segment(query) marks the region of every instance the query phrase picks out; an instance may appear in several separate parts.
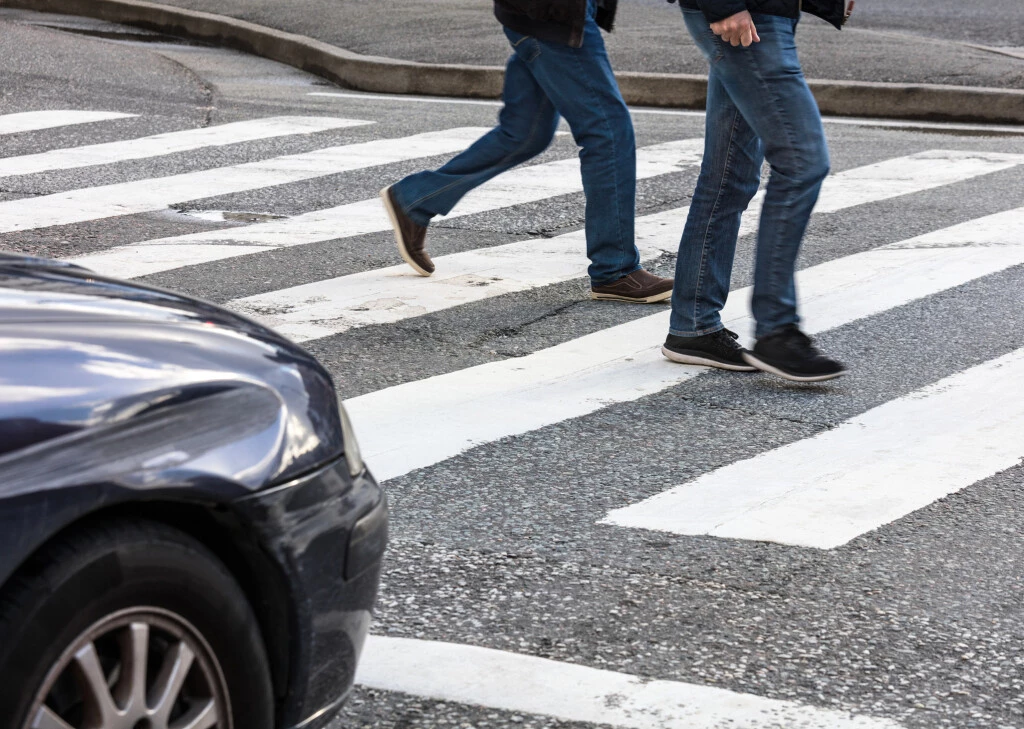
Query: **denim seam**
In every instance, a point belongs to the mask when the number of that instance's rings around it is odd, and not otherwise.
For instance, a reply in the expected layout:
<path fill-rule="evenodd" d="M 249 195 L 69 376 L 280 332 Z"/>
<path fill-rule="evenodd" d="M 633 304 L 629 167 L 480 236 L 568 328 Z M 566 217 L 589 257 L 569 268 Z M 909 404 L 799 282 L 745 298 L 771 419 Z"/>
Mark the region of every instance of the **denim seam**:
<path fill-rule="evenodd" d="M 725 164 L 718 193 L 708 219 L 708 224 L 706 228 L 702 243 L 701 260 L 695 292 L 693 315 L 693 320 L 696 326 L 699 316 L 699 304 L 701 297 L 702 288 L 706 273 L 708 253 L 708 243 L 711 236 L 711 228 L 723 197 L 731 169 L 733 160 L 735 135 L 739 124 L 740 114 L 738 107 L 735 111 L 728 144 Z"/>
<path fill-rule="evenodd" d="M 771 100 L 772 106 L 785 133 L 790 149 L 795 149 L 796 145 L 793 131 L 790 125 L 790 120 L 784 112 L 779 96 L 765 79 L 758 64 L 750 64 L 754 76 L 766 95 Z M 778 271 L 779 253 L 781 246 L 773 244 L 768 261 L 768 277 L 769 289 L 775 290 L 778 277 Z M 760 326 L 760 321 L 755 323 Z M 773 169 L 772 175 L 776 174 Z"/>
<path fill-rule="evenodd" d="M 615 140 L 614 131 L 605 109 L 604 105 L 600 104 L 594 91 L 593 85 L 583 70 L 578 53 L 572 53 L 579 78 L 586 79 L 586 87 L 595 107 L 601 110 L 601 116 L 612 143 L 612 157 L 613 161 L 617 159 L 617 151 Z M 615 202 L 616 210 L 617 231 L 619 239 L 622 240 L 624 232 L 621 227 L 622 218 L 619 199 L 620 185 L 617 166 L 613 164 L 614 191 L 613 198 Z M 625 261 L 625 254 L 621 253 L 617 269 L 621 271 Z"/>

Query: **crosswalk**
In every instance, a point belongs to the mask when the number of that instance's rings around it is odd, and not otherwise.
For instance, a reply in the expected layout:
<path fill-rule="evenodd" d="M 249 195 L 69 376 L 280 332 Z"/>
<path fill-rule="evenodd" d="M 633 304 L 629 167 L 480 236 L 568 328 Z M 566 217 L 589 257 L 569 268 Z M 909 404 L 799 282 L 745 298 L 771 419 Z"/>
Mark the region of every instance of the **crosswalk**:
<path fill-rule="evenodd" d="M 668 328 L 668 311 L 571 340 L 523 357 L 490 363 L 366 394 L 349 402 L 350 410 L 363 427 L 364 448 L 383 478 L 393 478 L 457 455 L 473 447 L 592 413 L 613 403 L 637 400 L 707 373 L 705 368 L 673 365 L 662 357 L 659 346 Z M 912 240 L 837 259 L 800 272 L 797 279 L 806 316 L 804 327 L 811 334 L 830 330 L 1024 263 L 1024 210 L 1016 210 Z M 747 307 L 750 289 L 732 292 L 722 316 L 727 326 L 739 333 L 753 330 Z M 505 413 L 500 419 L 492 416 L 499 410 Z"/>
<path fill-rule="evenodd" d="M 1016 349 L 860 413 L 816 434 L 709 471 L 683 483 L 665 483 L 650 496 L 609 510 L 600 527 L 833 550 L 1020 462 L 1024 454 L 1024 401 L 1005 396 L 1024 375 L 1024 350 Z M 559 235 L 474 246 L 434 258 L 439 271 L 431 278 L 418 277 L 392 254 L 389 221 L 375 196 L 258 222 L 151 239 L 128 234 L 115 244 L 68 259 L 108 277 L 134 278 L 191 270 L 201 285 L 206 265 L 231 259 L 257 263 L 280 251 L 371 236 L 395 263 L 352 270 L 310 270 L 286 287 L 224 298 L 229 306 L 296 340 L 329 347 L 331 338 L 361 329 L 394 327 L 442 311 L 457 318 L 498 297 L 513 297 L 585 277 L 584 234 L 578 228 Z M 527 353 L 410 379 L 351 398 L 346 403 L 358 428 L 365 457 L 381 481 L 393 480 L 491 445 L 575 420 L 584 427 L 600 411 L 708 380 L 707 370 L 667 362 L 658 351 L 668 326 L 668 310 L 657 308 L 610 327 L 561 340 Z M 169 207 L 243 192 L 264 195 L 272 208 L 275 194 L 290 185 L 362 172 L 384 185 L 392 181 L 389 165 L 440 158 L 465 148 L 486 130 L 473 125 L 374 139 L 372 118 L 278 116 L 0 158 L 0 177 L 19 177 L 75 169 L 83 172 L 177 155 L 194 155 L 196 170 L 0 201 L 0 234 L 57 229 L 67 238 L 77 225 L 164 211 Z M 806 331 L 823 333 L 878 316 L 1024 265 L 1024 209 L 1009 203 L 1000 211 L 807 266 L 798 277 Z M 522 674 L 523 692 L 502 692 L 502 684 L 461 693 L 430 684 L 428 673 L 397 672 L 381 638 L 379 659 L 367 663 L 366 685 L 582 721 L 608 716 L 588 691 L 624 693 L 637 706 L 613 725 L 645 727 L 644 712 L 665 712 L 684 693 L 690 705 L 740 703 L 750 715 L 776 712 L 806 726 L 897 726 L 881 721 L 818 715 L 808 707 L 702 693 L 701 687 L 638 685 L 630 676 L 580 668 L 578 698 L 534 692 L 530 672 L 558 674 L 564 667 L 489 654 L 476 656 L 505 678 Z M 954 188 L 1024 169 L 1022 154 L 960 149 L 943 139 L 936 146 L 841 170 L 827 178 L 816 213 L 819 220 Z M 577 159 L 570 157 L 519 167 L 472 192 L 447 219 L 500 212 L 582 193 Z M 662 182 L 697 173 L 704 143 L 698 137 L 642 145 L 637 154 L 640 180 Z M 259 159 L 209 168 L 203 161 L 210 148 L 259 144 L 263 151 L 275 140 L 349 132 L 365 136 L 281 157 L 261 151 Z M 637 242 L 645 262 L 675 253 L 688 208 L 672 207 L 637 217 Z M 101 111 L 49 111 L 0 115 L 0 135 L 97 123 L 131 116 Z M 734 289 L 723 316 L 729 328 L 749 333 L 748 288 Z M 448 678 L 459 675 L 462 653 L 435 645 L 422 647 L 425 662 L 448 665 Z M 681 713 L 671 726 L 718 726 L 718 707 L 706 715 Z M 743 233 L 756 232 L 760 194 L 744 218 Z"/>
<path fill-rule="evenodd" d="M 22 112 L 0 115 L 0 135 L 4 135 L 44 130 L 118 119 L 130 118 L 136 115 L 116 112 L 79 110 L 44 110 L 41 111 Z"/>

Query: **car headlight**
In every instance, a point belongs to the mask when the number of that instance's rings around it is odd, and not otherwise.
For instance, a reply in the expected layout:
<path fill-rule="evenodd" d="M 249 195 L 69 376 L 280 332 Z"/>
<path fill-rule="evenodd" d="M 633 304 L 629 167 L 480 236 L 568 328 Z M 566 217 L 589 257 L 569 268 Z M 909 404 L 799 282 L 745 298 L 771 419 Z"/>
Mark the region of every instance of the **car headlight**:
<path fill-rule="evenodd" d="M 344 441 L 344 452 L 349 468 L 350 474 L 353 478 L 359 475 L 365 468 L 356 436 L 350 419 L 346 410 L 340 400 L 338 402 Z"/>

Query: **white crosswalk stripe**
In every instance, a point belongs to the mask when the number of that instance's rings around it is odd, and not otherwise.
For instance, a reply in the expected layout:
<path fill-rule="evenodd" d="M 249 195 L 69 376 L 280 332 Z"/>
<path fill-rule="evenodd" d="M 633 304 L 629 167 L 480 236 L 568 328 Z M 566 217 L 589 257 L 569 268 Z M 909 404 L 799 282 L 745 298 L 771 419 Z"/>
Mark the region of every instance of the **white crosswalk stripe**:
<path fill-rule="evenodd" d="M 1024 456 L 1024 399 L 1005 396 L 1024 381 L 1024 349 L 959 373 L 844 422 L 838 428 L 721 469 L 635 505 L 612 512 L 603 523 L 676 533 L 773 542 L 825 549 L 838 547 L 857 537 L 1019 463 Z"/>
<path fill-rule="evenodd" d="M 356 679 L 363 686 L 491 708 L 549 716 L 571 722 L 587 722 L 630 729 L 719 729 L 726 726 L 741 729 L 776 729 L 780 727 L 799 727 L 803 729 L 901 729 L 896 722 L 726 690 L 674 681 L 662 681 L 546 659 L 473 646 L 403 638 L 369 636 Z"/>
<path fill-rule="evenodd" d="M 632 401 L 664 390 L 698 375 L 705 369 L 666 362 L 658 348 L 668 329 L 669 312 L 663 312 L 514 359 L 490 363 L 373 392 L 348 401 L 348 406 L 359 426 L 364 451 L 381 479 L 393 478 L 453 457 L 475 446 L 585 415 L 614 403 Z M 801 271 L 798 279 L 807 332 L 814 333 L 829 330 L 940 292 L 1024 262 L 1024 242 L 1018 235 L 1024 224 L 1024 208 L 934 233 L 942 247 L 931 247 L 928 236 L 845 257 Z M 740 332 L 751 330 L 752 322 L 746 310 L 750 289 L 733 291 L 722 315 L 727 326 Z"/>
<path fill-rule="evenodd" d="M 160 210 L 173 204 L 287 184 L 344 172 L 390 164 L 406 160 L 454 152 L 463 148 L 485 130 L 478 128 L 461 128 L 437 132 L 430 132 L 400 139 L 387 139 L 333 147 L 255 162 L 165 177 L 122 183 L 0 203 L 0 233 L 42 228 Z"/>
<path fill-rule="evenodd" d="M 533 289 L 585 275 L 585 233 L 579 231 L 554 238 L 520 242 L 437 258 L 437 272 L 429 278 L 421 277 L 402 265 L 312 283 L 233 301 L 229 306 L 257 318 L 287 336 L 302 342 L 372 324 L 391 323 L 508 293 Z M 824 185 L 817 210 L 826 213 L 930 189 L 1013 167 L 1024 162 L 1024 156 L 935 150 L 849 170 L 831 176 Z M 637 244 L 645 261 L 675 250 L 689 208 L 682 208 L 637 218 Z M 516 198 L 519 181 L 510 178 L 502 186 L 508 188 L 485 195 L 498 201 Z M 655 167 L 666 145 L 641 151 L 642 168 Z M 749 230 L 757 230 L 757 209 L 744 215 L 744 223 Z"/>
<path fill-rule="evenodd" d="M 129 140 L 56 150 L 30 155 L 0 159 L 0 177 L 19 176 L 54 170 L 65 170 L 161 156 L 213 147 L 291 135 L 304 134 L 369 124 L 365 121 L 324 117 L 272 117 L 167 133 Z"/>
<path fill-rule="evenodd" d="M 819 200 L 815 207 L 815 213 L 833 212 L 849 207 L 942 187 L 983 175 L 997 172 L 1024 164 L 1024 155 L 987 152 L 969 152 L 950 150 L 933 150 L 857 168 L 828 178 L 823 185 Z M 744 216 L 740 231 L 740 235 L 755 232 L 764 199 L 763 189 L 753 199 Z"/>
<path fill-rule="evenodd" d="M 249 255 L 279 248 L 299 246 L 390 230 L 391 225 L 378 197 L 309 213 L 292 218 L 231 229 L 179 236 L 123 246 L 77 258 L 75 262 L 104 275 L 129 278 L 171 270 L 184 266 Z M 446 219 L 458 218 L 582 191 L 578 160 L 568 159 L 515 169 L 472 191 Z M 700 163 L 703 140 L 684 140 L 644 148 L 638 151 L 638 179 L 646 179 L 675 172 Z"/>
<path fill-rule="evenodd" d="M 137 115 L 114 112 L 64 110 L 46 110 L 42 111 L 22 112 L 0 115 L 0 135 L 42 130 L 117 119 L 132 118 Z"/>
<path fill-rule="evenodd" d="M 533 289 L 577 278 L 586 271 L 586 237 L 582 230 L 553 238 L 523 241 L 434 258 L 438 271 L 428 278 L 417 275 L 405 264 L 374 270 L 232 301 L 230 307 L 260 320 L 286 336 L 300 342 L 332 335 L 363 326 L 392 323 L 505 294 Z M 685 208 L 639 218 L 636 222 L 636 241 L 643 260 L 647 261 L 677 248 L 675 239 L 685 219 Z"/>

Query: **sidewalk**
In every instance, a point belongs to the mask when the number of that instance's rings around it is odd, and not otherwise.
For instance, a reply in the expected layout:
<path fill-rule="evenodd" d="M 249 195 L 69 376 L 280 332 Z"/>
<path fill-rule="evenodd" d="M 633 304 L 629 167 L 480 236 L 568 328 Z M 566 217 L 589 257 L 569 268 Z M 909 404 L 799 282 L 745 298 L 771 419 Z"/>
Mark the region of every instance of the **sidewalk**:
<path fill-rule="evenodd" d="M 385 2 L 374 0 L 158 0 L 166 5 L 225 15 L 320 40 L 360 54 L 431 63 L 503 66 L 508 54 L 507 42 L 492 14 L 490 0 L 408 0 Z M 807 78 L 815 79 L 928 84 L 1024 89 L 1024 60 L 977 49 L 960 43 L 857 28 L 857 11 L 842 32 L 806 14 L 797 37 Z M 678 6 L 659 0 L 621 2 L 616 30 L 608 38 L 608 45 L 616 70 L 661 73 L 706 74 L 706 66 L 685 31 Z"/>
<path fill-rule="evenodd" d="M 384 8 L 375 0 L 29 0 L 0 0 L 0 5 L 52 13 L 80 15 L 150 28 L 260 55 L 321 75 L 345 88 L 378 93 L 497 99 L 509 48 L 487 0 L 393 0 Z M 807 15 L 799 35 L 806 75 L 823 115 L 1024 125 L 1024 58 L 952 41 L 851 27 L 841 32 Z M 697 109 L 705 106 L 706 66 L 686 34 L 677 7 L 659 0 L 620 0 L 622 11 L 617 30 L 608 40 L 623 96 L 630 105 Z"/>

